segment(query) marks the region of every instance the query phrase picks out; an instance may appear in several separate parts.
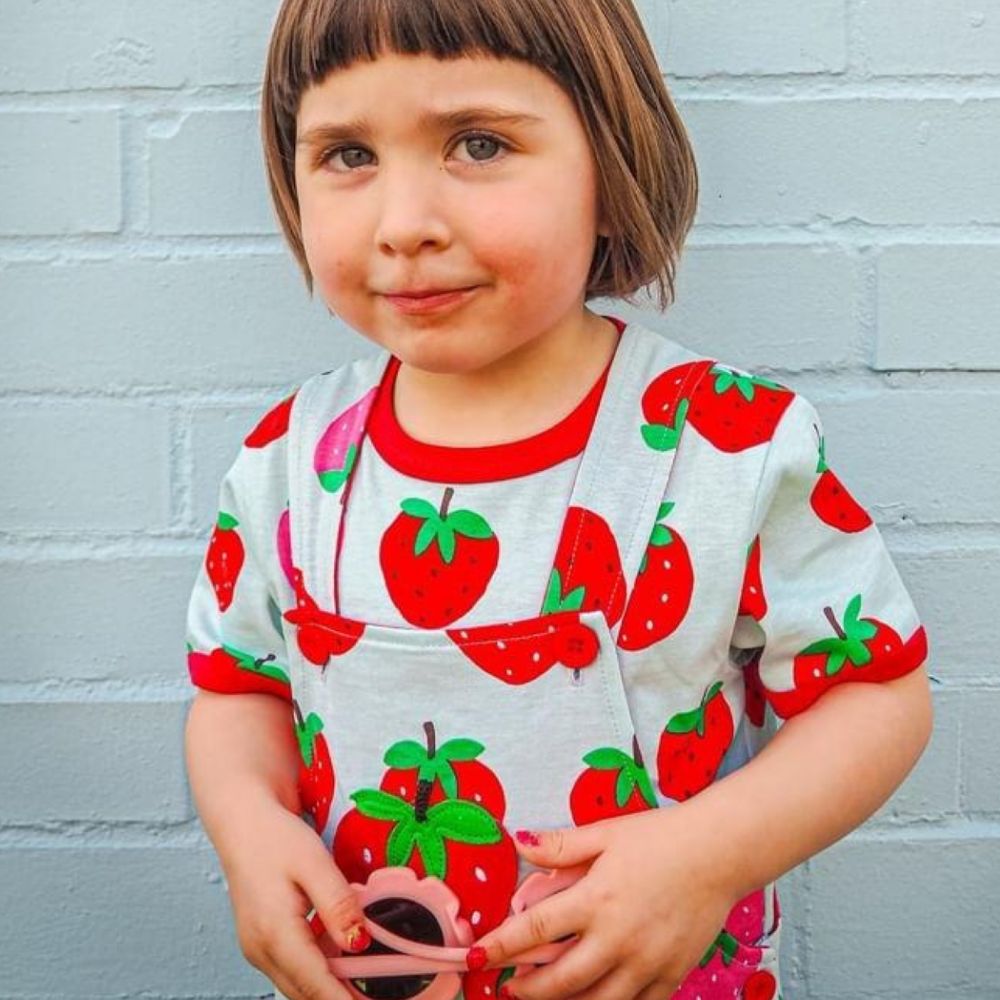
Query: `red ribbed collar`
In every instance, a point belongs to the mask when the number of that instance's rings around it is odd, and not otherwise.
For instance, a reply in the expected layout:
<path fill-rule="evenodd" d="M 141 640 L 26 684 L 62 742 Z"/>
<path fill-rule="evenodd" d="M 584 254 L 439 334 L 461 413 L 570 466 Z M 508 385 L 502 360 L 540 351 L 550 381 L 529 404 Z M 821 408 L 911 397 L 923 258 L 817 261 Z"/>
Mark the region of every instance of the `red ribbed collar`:
<path fill-rule="evenodd" d="M 534 473 L 556 465 L 582 452 L 589 437 L 611 366 L 611 362 L 581 402 L 565 418 L 538 434 L 515 441 L 478 447 L 452 447 L 425 443 L 411 437 L 398 423 L 393 405 L 394 389 L 400 359 L 391 355 L 368 420 L 367 433 L 373 445 L 385 461 L 402 474 L 429 481 L 453 483 L 487 482 L 514 478 Z M 616 325 L 620 336 L 626 325 L 625 321 L 613 316 L 604 316 Z"/>

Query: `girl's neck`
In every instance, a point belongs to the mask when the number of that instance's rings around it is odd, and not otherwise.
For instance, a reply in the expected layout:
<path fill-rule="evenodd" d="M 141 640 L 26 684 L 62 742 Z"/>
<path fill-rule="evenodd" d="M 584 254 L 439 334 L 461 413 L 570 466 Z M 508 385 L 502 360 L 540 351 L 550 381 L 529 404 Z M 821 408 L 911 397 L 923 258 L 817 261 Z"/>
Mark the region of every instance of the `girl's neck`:
<path fill-rule="evenodd" d="M 487 369 L 457 374 L 430 373 L 401 363 L 396 376 L 393 403 L 397 421 L 408 435 L 419 441 L 449 447 L 475 447 L 516 441 L 542 432 L 572 412 L 605 370 L 617 347 L 619 332 L 614 323 L 585 309 L 583 323 L 551 336 L 541 335 Z"/>

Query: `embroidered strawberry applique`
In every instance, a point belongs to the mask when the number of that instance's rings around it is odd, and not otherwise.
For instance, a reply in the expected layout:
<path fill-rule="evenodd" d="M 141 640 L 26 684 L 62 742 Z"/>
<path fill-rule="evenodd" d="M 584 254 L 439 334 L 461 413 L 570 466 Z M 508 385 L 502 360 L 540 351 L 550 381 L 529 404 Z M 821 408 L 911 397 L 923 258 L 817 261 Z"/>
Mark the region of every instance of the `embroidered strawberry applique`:
<path fill-rule="evenodd" d="M 460 915 L 467 919 L 478 937 L 505 920 L 517 884 L 518 860 L 513 841 L 500 820 L 476 802 L 446 796 L 431 804 L 432 787 L 444 771 L 429 763 L 437 756 L 434 746 L 429 745 L 425 774 L 418 779 L 413 801 L 380 789 L 359 789 L 349 796 L 357 804 L 339 822 L 333 841 L 333 859 L 349 881 L 365 882 L 372 871 L 385 866 L 407 865 L 420 877 L 431 875 L 443 880 L 460 900 Z"/>
<path fill-rule="evenodd" d="M 408 622 L 421 628 L 438 628 L 453 622 L 469 611 L 481 598 L 495 571 L 499 557 L 499 541 L 485 518 L 470 509 L 448 510 L 455 490 L 448 486 L 439 508 L 421 498 L 406 498 L 401 503 L 401 512 L 384 533 L 379 547 L 379 561 L 386 586 L 393 603 Z"/>

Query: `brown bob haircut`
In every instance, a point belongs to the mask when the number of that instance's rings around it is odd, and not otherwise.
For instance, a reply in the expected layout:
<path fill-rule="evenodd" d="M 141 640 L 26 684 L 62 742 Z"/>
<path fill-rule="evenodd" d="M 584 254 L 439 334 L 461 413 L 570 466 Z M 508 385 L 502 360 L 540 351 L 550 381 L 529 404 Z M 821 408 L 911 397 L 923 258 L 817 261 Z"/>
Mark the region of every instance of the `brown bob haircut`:
<path fill-rule="evenodd" d="M 294 172 L 297 114 L 302 93 L 335 70 L 389 51 L 400 54 L 427 54 L 440 59 L 479 55 L 524 60 L 550 75 L 572 98 L 586 130 L 596 161 L 599 203 L 611 235 L 597 237 L 584 299 L 607 296 L 627 300 L 655 280 L 661 312 L 674 300 L 676 264 L 697 208 L 698 180 L 693 151 L 685 129 L 669 95 L 644 29 L 631 0 L 283 0 L 271 34 L 262 89 L 261 125 L 268 182 L 279 222 L 312 294 L 313 281 L 303 247 Z"/>

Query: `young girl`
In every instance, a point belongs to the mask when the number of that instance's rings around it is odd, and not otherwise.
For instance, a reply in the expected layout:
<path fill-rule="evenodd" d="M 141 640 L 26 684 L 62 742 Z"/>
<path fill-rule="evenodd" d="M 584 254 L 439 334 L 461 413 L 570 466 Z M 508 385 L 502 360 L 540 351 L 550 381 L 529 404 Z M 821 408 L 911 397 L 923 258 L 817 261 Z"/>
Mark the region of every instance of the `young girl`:
<path fill-rule="evenodd" d="M 310 289 L 378 351 L 308 379 L 253 426 L 221 486 L 218 520 L 190 600 L 187 637 L 194 698 L 185 745 L 195 803 L 225 869 L 242 952 L 288 998 L 397 997 L 646 1000 L 780 997 L 778 877 L 859 825 L 891 795 L 921 754 L 931 727 L 925 630 L 875 525 L 827 465 L 819 413 L 803 396 L 585 304 L 595 296 L 628 297 L 658 281 L 661 310 L 696 206 L 693 153 L 630 0 L 284 0 L 273 32 L 262 93 L 267 173 L 280 221 Z"/>

